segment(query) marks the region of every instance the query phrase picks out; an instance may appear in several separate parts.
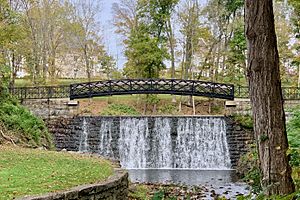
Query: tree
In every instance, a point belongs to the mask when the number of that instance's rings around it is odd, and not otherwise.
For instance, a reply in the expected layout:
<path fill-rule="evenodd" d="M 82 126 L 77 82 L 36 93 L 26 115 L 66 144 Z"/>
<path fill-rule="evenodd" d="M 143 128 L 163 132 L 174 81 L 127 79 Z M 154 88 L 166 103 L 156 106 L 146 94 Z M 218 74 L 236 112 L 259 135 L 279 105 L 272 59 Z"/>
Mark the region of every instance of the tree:
<path fill-rule="evenodd" d="M 104 73 L 105 75 L 106 73 L 106 78 L 109 80 L 113 78 L 114 72 L 118 71 L 116 69 L 116 63 L 113 57 L 107 54 L 107 52 L 103 52 L 104 54 L 105 55 L 101 55 L 100 54 L 99 59 L 101 66 L 101 68 Z"/>
<path fill-rule="evenodd" d="M 91 0 L 83 1 L 78 0 L 74 1 L 71 1 L 73 8 L 73 12 L 71 16 L 73 23 L 69 28 L 69 31 L 72 43 L 79 51 L 81 56 L 83 59 L 85 64 L 85 68 L 88 80 L 91 80 L 93 69 L 94 63 L 93 58 L 99 54 L 99 52 L 103 50 L 103 46 L 101 43 L 101 39 L 99 27 L 99 21 L 97 21 L 97 17 L 100 11 L 100 6 L 99 2 Z"/>
<path fill-rule="evenodd" d="M 294 36 L 292 35 L 293 31 L 292 27 L 291 18 L 288 13 L 291 11 L 290 7 L 287 7 L 284 2 L 275 2 L 274 5 L 274 9 L 275 27 L 277 38 L 277 43 L 279 54 L 280 67 L 281 79 L 283 85 L 291 85 L 295 86 L 296 84 L 296 80 L 294 75 L 296 71 L 294 66 L 292 64 L 293 58 L 294 60 L 295 54 L 292 52 L 295 52 L 295 48 L 291 45 L 290 46 L 290 42 Z"/>
<path fill-rule="evenodd" d="M 181 30 L 182 35 L 183 33 L 184 39 L 183 44 L 184 48 L 183 52 L 184 52 L 183 58 L 184 56 L 183 67 L 184 65 L 183 72 L 183 77 L 186 79 L 194 79 L 191 75 L 192 71 L 193 57 L 195 54 L 196 49 L 199 43 L 199 39 L 200 39 L 199 35 L 200 23 L 200 13 L 199 2 L 197 1 L 189 0 L 185 2 L 184 1 L 184 5 L 182 9 L 179 13 L 179 18 L 182 25 Z"/>
<path fill-rule="evenodd" d="M 230 70 L 228 70 L 226 74 L 228 77 L 230 82 L 235 84 L 242 85 L 243 81 L 246 77 L 246 41 L 244 33 L 244 29 L 243 24 L 237 22 L 238 26 L 233 32 L 233 35 L 231 40 L 229 42 L 229 49 L 226 62 L 230 65 Z"/>
<path fill-rule="evenodd" d="M 125 54 L 128 59 L 126 64 L 125 73 L 127 70 L 127 76 L 137 78 L 159 78 L 159 74 L 161 70 L 165 68 L 165 64 L 163 62 L 166 57 L 167 57 L 167 53 L 165 48 L 160 48 L 158 39 L 154 37 L 151 37 L 147 30 L 147 28 L 142 24 L 135 28 L 137 29 L 132 31 L 131 35 L 128 40 L 127 48 Z M 129 69 L 126 67 L 130 67 Z"/>
<path fill-rule="evenodd" d="M 132 30 L 134 30 L 136 26 L 137 28 L 138 22 L 138 1 L 136 0 L 121 0 L 120 3 L 114 3 L 112 8 L 114 13 L 114 25 L 116 28 L 116 33 L 121 34 L 124 38 L 124 40 L 128 39 Z"/>
<path fill-rule="evenodd" d="M 261 173 L 261 183 L 264 190 L 267 195 L 278 194 L 288 194 L 293 192 L 295 188 L 291 176 L 291 169 L 287 155 L 288 145 L 285 122 L 285 115 L 283 107 L 283 100 L 281 87 L 278 52 L 274 21 L 273 6 L 272 0 L 246 0 L 245 5 L 245 31 L 247 39 L 248 57 L 248 66 L 247 66 L 250 90 L 250 98 L 252 103 L 252 107 L 254 122 L 254 130 L 258 148 Z"/>
<path fill-rule="evenodd" d="M 294 43 L 294 48 L 296 51 L 296 55 L 293 60 L 292 63 L 292 64 L 298 68 L 298 79 L 297 84 L 299 88 L 300 86 L 300 2 L 297 0 L 289 0 L 289 4 L 292 6 L 293 10 L 291 17 L 291 19 L 293 26 L 294 38 L 296 41 L 295 45 Z"/>
<path fill-rule="evenodd" d="M 20 44 L 22 46 L 20 55 L 21 54 L 30 73 L 32 78 L 32 82 L 36 84 L 41 82 L 45 83 L 49 78 L 53 81 L 56 77 L 59 68 L 56 63 L 57 58 L 61 57 L 66 54 L 65 47 L 68 40 L 68 36 L 66 29 L 70 23 L 69 14 L 71 10 L 69 3 L 64 3 L 54 0 L 31 1 L 25 0 L 20 0 L 21 4 L 21 8 L 19 8 L 18 12 L 22 17 L 22 25 L 24 30 L 25 36 L 23 40 Z"/>
<path fill-rule="evenodd" d="M 134 72 L 126 74 L 134 77 L 147 78 L 158 78 L 161 70 L 166 68 L 164 61 L 169 58 L 166 46 L 169 29 L 168 23 L 177 0 L 140 0 L 135 7 L 137 9 L 130 9 L 135 10 L 131 17 L 120 18 L 121 11 L 125 9 L 118 10 L 117 20 L 121 22 L 125 20 L 127 23 L 119 24 L 118 28 L 125 27 L 120 30 L 128 30 L 122 33 L 124 34 L 131 28 L 129 35 L 125 41 L 126 47 L 125 54 L 128 60 L 126 64 L 125 72 Z"/>
<path fill-rule="evenodd" d="M 10 84 L 12 79 L 14 83 L 14 80 L 16 76 L 16 72 L 20 63 L 20 56 L 17 56 L 16 53 L 19 42 L 23 36 L 23 30 L 20 25 L 20 18 L 15 11 L 13 11 L 11 6 L 8 1 L 4 0 L 0 0 L 0 89 L 3 85 L 7 87 L 9 82 Z M 14 86 L 11 83 L 10 86 Z"/>
<path fill-rule="evenodd" d="M 114 15 L 114 19 L 113 23 L 116 28 L 116 33 L 120 34 L 122 37 L 124 46 L 126 47 L 125 56 L 127 56 L 127 58 L 131 57 L 130 53 L 131 55 L 133 53 L 133 49 L 129 50 L 129 46 L 134 44 L 133 40 L 134 36 L 134 35 L 138 26 L 139 19 L 138 15 L 139 9 L 139 5 L 137 0 L 122 0 L 118 3 L 114 3 L 112 8 L 113 10 Z M 129 59 L 123 70 L 123 74 L 127 77 L 140 77 L 139 71 L 135 68 L 134 60 L 130 61 Z"/>

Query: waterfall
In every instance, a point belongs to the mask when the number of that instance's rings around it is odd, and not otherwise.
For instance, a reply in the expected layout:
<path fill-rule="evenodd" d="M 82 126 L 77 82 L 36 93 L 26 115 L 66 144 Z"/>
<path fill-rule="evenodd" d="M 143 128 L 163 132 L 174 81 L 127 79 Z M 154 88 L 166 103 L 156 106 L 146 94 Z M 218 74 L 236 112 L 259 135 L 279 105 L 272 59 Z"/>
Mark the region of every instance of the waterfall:
<path fill-rule="evenodd" d="M 226 125 L 224 119 L 218 118 L 202 118 L 198 119 L 188 118 L 180 118 L 178 124 L 177 131 L 178 135 L 176 139 L 176 143 L 174 168 L 184 168 L 223 169 L 230 168 L 230 158 L 229 151 L 226 139 Z"/>
<path fill-rule="evenodd" d="M 126 119 L 121 119 L 120 124 L 120 131 L 119 148 L 120 154 L 119 158 L 122 166 L 126 168 L 146 168 L 147 166 L 146 160 L 148 150 L 150 150 L 148 138 L 149 136 L 148 122 L 147 118 L 143 118 L 139 119 L 135 118 L 128 118 Z"/>
<path fill-rule="evenodd" d="M 80 136 L 79 152 L 88 152 L 89 148 L 87 147 L 89 146 L 88 143 L 88 132 L 90 131 L 88 131 L 86 119 L 84 117 L 83 122 L 82 130 L 83 130 L 81 135 Z"/>
<path fill-rule="evenodd" d="M 83 120 L 83 132 L 81 135 L 79 150 L 84 152 L 87 151 L 96 152 L 101 155 L 111 157 L 119 160 L 123 168 L 162 168 L 207 169 L 229 169 L 231 165 L 229 150 L 226 135 L 226 122 L 224 118 L 220 117 L 96 117 L 89 121 Z M 87 142 L 88 135 L 90 139 L 90 147 Z"/>
<path fill-rule="evenodd" d="M 170 119 L 166 118 L 156 118 L 155 121 L 153 135 L 154 139 L 152 140 L 156 142 L 153 147 L 153 149 L 157 149 L 156 150 L 153 157 L 152 158 L 152 163 L 157 163 L 152 166 L 152 168 L 171 168 L 172 166 L 172 150 L 171 129 L 171 124 Z"/>
<path fill-rule="evenodd" d="M 103 120 L 100 127 L 99 136 L 101 138 L 100 140 L 99 149 L 98 153 L 103 156 L 108 157 L 115 157 L 112 148 L 112 120 Z"/>

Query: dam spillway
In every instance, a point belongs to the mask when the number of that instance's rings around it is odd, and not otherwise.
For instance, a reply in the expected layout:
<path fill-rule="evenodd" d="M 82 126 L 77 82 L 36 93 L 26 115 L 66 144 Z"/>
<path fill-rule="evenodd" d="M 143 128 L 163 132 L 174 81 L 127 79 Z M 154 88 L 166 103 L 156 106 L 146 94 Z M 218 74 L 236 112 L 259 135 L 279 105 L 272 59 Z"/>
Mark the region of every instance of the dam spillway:
<path fill-rule="evenodd" d="M 226 133 L 226 122 L 224 117 L 214 117 L 210 116 L 208 117 L 80 117 L 80 124 L 74 127 L 77 137 L 74 146 L 78 151 L 96 153 L 101 155 L 119 160 L 123 168 L 134 169 L 158 168 L 163 169 L 231 169 L 231 164 L 229 148 Z"/>

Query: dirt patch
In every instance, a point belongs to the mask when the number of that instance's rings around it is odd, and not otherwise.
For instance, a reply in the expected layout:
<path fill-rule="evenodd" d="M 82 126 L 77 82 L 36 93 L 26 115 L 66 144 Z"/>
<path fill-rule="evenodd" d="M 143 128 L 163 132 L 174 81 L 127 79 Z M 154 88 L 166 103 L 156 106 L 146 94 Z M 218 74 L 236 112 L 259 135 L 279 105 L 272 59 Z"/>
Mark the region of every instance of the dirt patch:
<path fill-rule="evenodd" d="M 142 115 L 194 115 L 193 106 L 189 103 L 187 97 L 179 98 L 181 97 L 176 97 L 176 102 L 171 96 L 158 96 L 159 100 L 157 104 L 153 105 L 149 104 L 145 105 L 145 101 L 141 96 L 135 95 L 130 96 L 122 96 L 124 97 L 115 96 L 102 98 L 86 99 L 79 101 L 79 115 L 101 115 L 103 110 L 111 104 L 120 104 L 133 107 L 136 110 Z M 225 111 L 224 108 L 225 100 L 212 100 L 205 98 L 195 98 L 195 115 L 224 115 Z"/>

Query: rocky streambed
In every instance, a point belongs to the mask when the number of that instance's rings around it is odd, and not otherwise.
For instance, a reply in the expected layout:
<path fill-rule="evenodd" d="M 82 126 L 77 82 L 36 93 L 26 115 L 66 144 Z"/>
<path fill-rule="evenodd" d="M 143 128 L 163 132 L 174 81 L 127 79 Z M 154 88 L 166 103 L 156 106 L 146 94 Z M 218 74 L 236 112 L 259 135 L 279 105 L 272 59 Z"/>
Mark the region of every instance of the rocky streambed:
<path fill-rule="evenodd" d="M 247 195 L 250 193 L 250 187 L 245 183 L 239 181 L 235 174 L 235 170 L 198 170 L 152 169 L 129 169 L 129 176 L 132 183 L 130 187 L 130 194 L 129 199 L 153 199 L 157 200 L 164 199 L 176 200 L 195 199 L 199 200 L 230 199 L 237 199 L 238 196 Z"/>
<path fill-rule="evenodd" d="M 163 199 L 172 200 L 215 200 L 220 199 L 224 200 L 231 199 L 236 199 L 240 196 L 246 195 L 248 192 L 237 190 L 240 188 L 233 185 L 229 185 L 224 187 L 202 186 L 192 186 L 169 184 L 164 184 L 142 183 L 132 183 L 129 188 L 129 200 L 135 200 L 148 199 L 159 200 Z"/>

